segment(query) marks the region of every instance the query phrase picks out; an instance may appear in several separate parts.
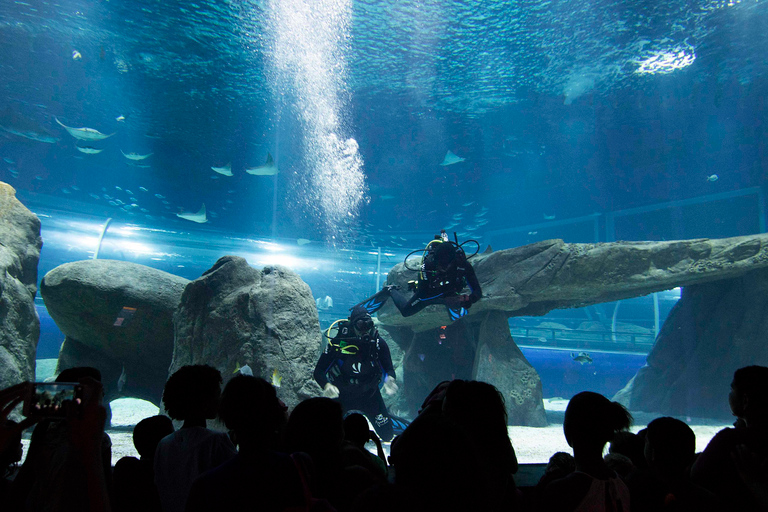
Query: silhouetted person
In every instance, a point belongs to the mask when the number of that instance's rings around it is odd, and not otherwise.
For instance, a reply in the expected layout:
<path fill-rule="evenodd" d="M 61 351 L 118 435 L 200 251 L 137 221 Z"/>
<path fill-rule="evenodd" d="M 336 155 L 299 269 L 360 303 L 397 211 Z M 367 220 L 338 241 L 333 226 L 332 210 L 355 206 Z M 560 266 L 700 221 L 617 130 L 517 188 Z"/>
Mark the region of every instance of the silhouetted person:
<path fill-rule="evenodd" d="M 749 452 L 751 456 L 760 461 L 768 461 L 768 367 L 758 366 L 748 366 L 735 371 L 729 396 L 729 404 L 732 412 L 744 426 L 736 428 L 725 428 L 715 435 L 702 453 L 698 456 L 691 469 L 691 477 L 693 482 L 713 492 L 725 500 L 733 510 L 760 510 L 760 493 L 753 492 L 749 483 L 750 475 L 745 473 L 746 480 L 740 476 L 738 467 L 734 459 L 738 456 L 739 450 Z"/>
<path fill-rule="evenodd" d="M 646 432 L 644 428 L 636 433 L 628 431 L 623 431 L 617 432 L 611 440 L 609 446 L 609 453 L 612 454 L 616 453 L 626 456 L 631 462 L 635 468 L 647 468 L 644 452 L 645 448 L 645 438 Z"/>
<path fill-rule="evenodd" d="M 159 496 L 154 481 L 154 467 L 155 453 L 160 440 L 174 432 L 174 427 L 169 417 L 162 415 L 157 415 L 141 420 L 133 429 L 133 443 L 141 459 L 129 456 L 121 458 L 115 465 L 113 473 L 113 508 L 116 512 L 143 511 L 153 512 L 162 510 Z"/>
<path fill-rule="evenodd" d="M 506 408 L 503 395 L 491 384 L 477 381 L 452 380 L 446 389 L 442 407 L 443 417 L 459 426 L 469 437 L 479 460 L 482 461 L 481 472 L 481 480 L 484 488 L 483 494 L 487 504 L 486 510 L 510 510 L 518 506 L 518 495 L 513 476 L 518 470 L 518 461 L 508 433 Z"/>
<path fill-rule="evenodd" d="M 480 510 L 487 510 L 488 500 L 484 493 L 482 462 L 478 458 L 478 451 L 470 437 L 463 429 L 440 414 L 423 414 L 417 416 L 391 447 L 390 461 L 394 468 L 395 487 L 388 490 L 400 502 L 396 510 L 419 511 L 431 510 L 452 512 Z"/>
<path fill-rule="evenodd" d="M 0 427 L 7 432 L 7 436 L 3 436 L 4 440 L 3 446 L 0 446 L 0 479 L 0 503 L 9 503 L 11 481 L 9 478 L 13 476 L 17 464 L 23 456 L 22 433 L 18 423 L 12 420 L 6 420 L 0 417 Z M 5 408 L 5 404 L 0 404 L 0 410 Z"/>
<path fill-rule="evenodd" d="M 559 479 L 564 478 L 572 473 L 576 470 L 576 465 L 574 457 L 570 454 L 566 452 L 557 452 L 551 456 L 545 468 L 544 472 L 537 485 L 538 488 L 543 488 L 551 482 Z"/>
<path fill-rule="evenodd" d="M 386 458 L 381 441 L 375 432 L 369 429 L 368 421 L 366 420 L 365 416 L 359 413 L 350 413 L 345 416 L 343 423 L 345 438 L 344 452 L 345 460 L 347 465 L 357 463 L 369 470 L 383 480 L 386 480 L 388 472 Z M 377 456 L 371 453 L 364 447 L 368 441 L 374 442 L 377 448 Z"/>
<path fill-rule="evenodd" d="M 84 411 L 85 398 L 90 405 L 89 414 L 73 413 L 62 419 L 42 419 L 33 431 L 27 457 L 14 482 L 13 489 L 14 499 L 23 510 L 46 511 L 77 511 L 86 510 L 91 499 L 100 497 L 89 493 L 88 481 L 96 477 L 104 482 L 105 489 L 111 489 L 111 440 L 104 430 L 106 411 L 101 405 L 102 393 L 100 370 L 92 367 L 78 367 L 63 370 L 56 378 L 56 382 L 72 382 L 87 383 L 88 397 L 84 398 L 80 410 Z M 84 440 L 76 429 L 96 429 L 95 440 Z M 88 454 L 81 451 L 80 442 L 85 442 L 89 449 Z M 98 464 L 100 475 L 93 474 L 94 464 Z M 95 449 L 91 441 L 99 444 Z M 95 462 L 94 457 L 100 458 Z"/>
<path fill-rule="evenodd" d="M 182 427 L 159 442 L 155 456 L 155 481 L 164 512 L 180 512 L 184 510 L 192 482 L 201 474 L 222 464 L 236 455 L 236 450 L 230 439 L 226 434 L 213 431 L 206 428 L 206 420 L 216 418 L 221 389 L 222 378 L 219 370 L 207 365 L 182 366 L 166 382 L 162 398 L 167 414 L 173 419 L 183 421 Z"/>
<path fill-rule="evenodd" d="M 334 507 L 341 511 L 349 510 L 352 502 L 357 495 L 364 490 L 365 482 L 361 483 L 356 471 L 351 473 L 346 470 L 343 454 L 343 443 L 344 435 L 342 405 L 335 401 L 324 397 L 317 397 L 304 400 L 295 407 L 289 417 L 285 435 L 285 445 L 287 450 L 296 456 L 298 452 L 308 455 L 312 462 L 302 466 L 309 478 L 314 497 L 327 499 Z M 304 462 L 306 458 L 298 457 L 299 461 Z M 369 476 L 368 481 L 373 479 Z"/>
<path fill-rule="evenodd" d="M 239 375 L 232 378 L 224 388 L 219 408 L 219 417 L 234 434 L 239 443 L 239 454 L 218 467 L 203 474 L 193 483 L 186 508 L 186 512 L 228 511 L 235 512 L 253 510 L 264 512 L 278 512 L 286 509 L 305 510 L 303 488 L 297 468 L 290 455 L 277 451 L 280 438 L 286 422 L 284 406 L 277 397 L 274 387 L 263 379 L 251 376 Z"/>
<path fill-rule="evenodd" d="M 691 483 L 689 470 L 695 455 L 695 434 L 689 426 L 680 420 L 669 417 L 661 417 L 650 422 L 646 430 L 644 452 L 648 468 L 639 470 L 627 480 L 631 495 L 633 512 L 677 511 L 682 512 L 716 512 L 723 510 L 722 503 L 710 492 Z"/>
<path fill-rule="evenodd" d="M 588 510 L 598 512 L 606 511 L 619 512 L 628 512 L 630 508 L 629 491 L 618 475 L 607 466 L 602 455 L 604 447 L 616 432 L 629 428 L 632 418 L 628 411 L 621 405 L 593 392 L 583 392 L 574 396 L 566 409 L 563 428 L 566 440 L 573 449 L 577 470 L 562 479 L 556 480 L 541 489 L 539 504 L 541 510 L 554 512 Z"/>

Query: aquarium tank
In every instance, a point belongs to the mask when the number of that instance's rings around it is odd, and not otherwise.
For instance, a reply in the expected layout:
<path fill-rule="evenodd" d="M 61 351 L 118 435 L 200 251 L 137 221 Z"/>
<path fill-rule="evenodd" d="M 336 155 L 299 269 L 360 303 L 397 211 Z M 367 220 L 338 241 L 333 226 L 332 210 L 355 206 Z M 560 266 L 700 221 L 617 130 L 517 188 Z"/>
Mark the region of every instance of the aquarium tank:
<path fill-rule="evenodd" d="M 383 288 L 390 270 L 445 229 L 452 241 L 475 240 L 479 252 L 508 250 L 552 239 L 581 244 L 723 238 L 764 233 L 768 95 L 768 2 L 757 0 L 514 2 L 504 0 L 406 1 L 338 0 L 60 1 L 30 0 L 0 3 L 0 180 L 14 187 L 18 199 L 41 219 L 43 243 L 38 278 L 64 263 L 91 259 L 122 260 L 196 280 L 224 255 L 242 256 L 255 268 L 281 264 L 295 272 L 312 289 L 322 330 L 348 315 L 351 307 Z M 509 431 L 522 462 L 542 462 L 565 445 L 560 427 L 567 399 L 583 389 L 614 397 L 642 367 L 682 289 L 676 286 L 650 294 L 507 319 L 511 337 L 541 378 L 544 407 L 557 440 L 543 451 L 526 448 L 526 428 Z M 42 326 L 37 351 L 39 380 L 51 376 L 64 338 L 38 292 L 35 303 Z M 698 426 L 700 450 L 726 420 L 702 418 Z M 120 405 L 113 402 L 113 426 L 120 427 Z M 157 413 L 157 407 L 143 403 L 138 416 Z M 124 431 L 137 420 L 129 414 Z"/>

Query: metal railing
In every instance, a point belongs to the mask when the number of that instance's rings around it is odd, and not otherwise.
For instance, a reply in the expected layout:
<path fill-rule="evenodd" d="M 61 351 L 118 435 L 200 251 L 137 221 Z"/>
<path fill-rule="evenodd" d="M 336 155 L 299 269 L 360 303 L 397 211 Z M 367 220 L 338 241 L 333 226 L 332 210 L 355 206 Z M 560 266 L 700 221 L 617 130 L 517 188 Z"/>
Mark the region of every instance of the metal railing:
<path fill-rule="evenodd" d="M 603 331 L 592 331 L 572 329 L 564 329 L 541 327 L 511 327 L 510 332 L 517 345 L 526 347 L 583 350 L 599 350 L 644 353 L 648 353 L 653 347 L 655 340 L 653 333 L 643 333 L 620 331 L 613 332 L 609 330 Z"/>

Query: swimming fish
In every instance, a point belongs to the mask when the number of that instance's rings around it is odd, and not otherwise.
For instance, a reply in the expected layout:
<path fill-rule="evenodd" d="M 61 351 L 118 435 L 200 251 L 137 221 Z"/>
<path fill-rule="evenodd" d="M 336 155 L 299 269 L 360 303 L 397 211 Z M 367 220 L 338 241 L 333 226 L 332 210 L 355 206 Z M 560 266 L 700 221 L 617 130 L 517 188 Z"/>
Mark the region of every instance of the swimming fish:
<path fill-rule="evenodd" d="M 246 171 L 249 174 L 261 176 L 267 176 L 276 175 L 278 172 L 278 168 L 273 159 L 272 155 L 268 153 L 267 159 L 264 165 L 251 168 L 247 168 Z"/>
<path fill-rule="evenodd" d="M 35 141 L 47 143 L 55 143 L 60 139 L 55 137 L 42 127 L 20 115 L 9 107 L 6 107 L 5 111 L 0 116 L 0 129 L 12 134 L 26 138 Z"/>
<path fill-rule="evenodd" d="M 103 149 L 99 149 L 91 147 L 85 146 L 76 146 L 76 149 L 81 152 L 87 154 L 97 154 L 103 151 Z"/>
<path fill-rule="evenodd" d="M 301 246 L 311 243 L 311 240 L 304 238 L 300 238 L 298 239 L 297 240 L 297 244 Z"/>
<path fill-rule="evenodd" d="M 279 375 L 278 371 L 279 370 L 275 368 L 272 374 L 271 381 L 271 383 L 273 386 L 278 388 L 281 387 L 282 376 Z"/>
<path fill-rule="evenodd" d="M 237 361 L 235 371 L 234 369 L 233 374 L 235 374 L 239 373 L 243 375 L 249 376 L 253 376 L 253 372 L 249 365 L 248 364 L 244 365 L 241 367 Z"/>
<path fill-rule="evenodd" d="M 126 382 L 127 378 L 124 366 L 123 365 L 122 370 L 117 382 L 117 388 L 119 394 L 122 390 Z"/>
<path fill-rule="evenodd" d="M 199 223 L 207 223 L 206 208 L 204 202 L 201 208 L 197 213 L 190 213 L 186 212 L 180 213 L 176 213 L 177 217 L 194 222 Z"/>
<path fill-rule="evenodd" d="M 74 137 L 81 140 L 93 141 L 105 139 L 114 135 L 114 133 L 112 134 L 106 135 L 92 128 L 85 127 L 79 128 L 75 128 L 67 126 L 62 123 L 55 117 L 55 121 L 64 128 Z"/>
<path fill-rule="evenodd" d="M 708 182 L 714 182 L 718 180 L 719 178 L 720 177 L 716 174 L 712 174 L 706 178 Z"/>
<path fill-rule="evenodd" d="M 72 55 L 72 59 L 75 60 L 80 60 L 82 57 L 81 53 L 79 51 L 75 50 L 73 50 Z"/>
<path fill-rule="evenodd" d="M 143 160 L 154 154 L 155 153 L 151 153 L 143 155 L 142 155 L 135 153 L 129 153 L 127 154 L 121 150 L 121 153 L 128 159 L 134 161 L 138 161 Z"/>
<path fill-rule="evenodd" d="M 449 150 L 447 152 L 443 161 L 440 165 L 443 166 L 451 165 L 465 161 L 465 158 L 460 157 L 456 155 Z"/>
<path fill-rule="evenodd" d="M 592 364 L 593 360 L 589 353 L 584 352 L 580 352 L 577 354 L 572 352 L 571 357 L 574 361 L 579 363 L 583 365 L 586 364 Z"/>
<path fill-rule="evenodd" d="M 553 220 L 557 217 L 556 216 L 555 214 L 550 215 L 546 214 L 543 214 L 543 218 L 546 220 Z"/>
<path fill-rule="evenodd" d="M 124 122 L 126 118 L 122 115 L 120 115 L 115 118 L 117 122 Z"/>
<path fill-rule="evenodd" d="M 222 175 L 227 176 L 233 176 L 232 172 L 231 171 L 231 162 L 226 165 L 227 166 L 220 167 L 216 167 L 212 166 L 211 169 L 216 172 Z"/>

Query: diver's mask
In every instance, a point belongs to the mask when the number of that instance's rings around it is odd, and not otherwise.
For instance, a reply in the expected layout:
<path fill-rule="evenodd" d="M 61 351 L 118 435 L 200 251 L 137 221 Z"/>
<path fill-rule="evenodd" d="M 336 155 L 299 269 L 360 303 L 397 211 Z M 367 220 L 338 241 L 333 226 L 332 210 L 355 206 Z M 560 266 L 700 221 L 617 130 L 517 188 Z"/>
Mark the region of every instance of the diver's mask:
<path fill-rule="evenodd" d="M 356 330 L 359 334 L 367 334 L 372 330 L 373 326 L 373 319 L 369 316 L 364 316 L 366 317 L 359 318 L 354 322 L 354 326 Z"/>

